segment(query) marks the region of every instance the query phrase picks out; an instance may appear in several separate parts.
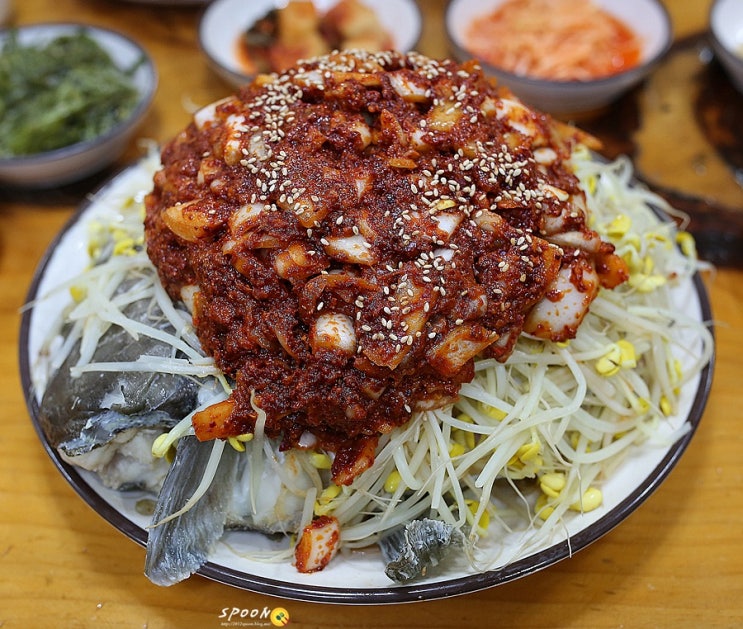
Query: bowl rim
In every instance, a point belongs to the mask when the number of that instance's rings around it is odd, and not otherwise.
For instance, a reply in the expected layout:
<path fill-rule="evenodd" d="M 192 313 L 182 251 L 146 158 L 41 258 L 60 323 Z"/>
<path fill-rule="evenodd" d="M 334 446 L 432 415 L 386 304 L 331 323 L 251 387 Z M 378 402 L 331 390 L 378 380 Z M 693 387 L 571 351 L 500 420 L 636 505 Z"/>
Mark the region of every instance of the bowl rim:
<path fill-rule="evenodd" d="M 616 74 L 589 80 L 552 80 L 521 75 L 508 71 L 477 58 L 474 54 L 458 44 L 452 35 L 449 21 L 453 5 L 461 0 L 447 0 L 444 23 L 449 46 L 463 58 L 475 59 L 485 71 L 512 83 L 516 83 L 534 88 L 566 88 L 581 91 L 591 91 L 600 87 L 606 87 L 619 83 L 630 82 L 650 71 L 666 56 L 673 44 L 674 36 L 673 23 L 668 9 L 663 2 L 656 0 L 649 0 L 658 10 L 661 18 L 666 27 L 665 36 L 663 43 L 654 55 L 641 63 Z"/>
<path fill-rule="evenodd" d="M 0 40 L 4 40 L 4 36 L 12 32 L 23 32 L 44 31 L 48 29 L 67 31 L 80 30 L 93 34 L 102 33 L 117 39 L 139 53 L 142 59 L 141 66 L 146 68 L 148 76 L 147 84 L 144 90 L 138 89 L 139 97 L 137 104 L 129 115 L 104 133 L 92 138 L 47 151 L 24 155 L 5 157 L 0 156 L 0 169 L 31 166 L 35 163 L 48 163 L 62 160 L 85 153 L 92 149 L 102 146 L 123 134 L 140 120 L 149 108 L 154 98 L 159 82 L 158 72 L 153 59 L 143 46 L 126 34 L 110 28 L 85 23 L 65 21 L 48 21 L 0 28 Z"/>
<path fill-rule="evenodd" d="M 213 55 L 205 44 L 206 34 L 205 24 L 209 13 L 218 10 L 219 4 L 224 4 L 224 0 L 211 0 L 204 9 L 199 20 L 197 35 L 200 49 L 210 63 L 225 79 L 229 78 L 232 83 L 240 85 L 252 81 L 257 74 L 250 74 L 237 71 L 225 65 Z M 405 0 L 405 3 L 417 17 L 410 36 L 410 43 L 407 50 L 402 52 L 408 52 L 416 49 L 420 40 L 423 29 L 423 17 L 420 4 L 415 0 Z M 266 0 L 270 4 L 278 7 L 290 0 Z M 335 4 L 341 0 L 336 0 Z"/>
<path fill-rule="evenodd" d="M 743 68 L 743 58 L 732 50 L 719 35 L 715 26 L 716 22 L 714 18 L 716 11 L 720 10 L 720 6 L 724 4 L 727 0 L 713 0 L 709 6 L 708 15 L 708 27 L 709 35 L 712 41 L 713 47 L 717 49 L 718 54 L 724 53 L 730 63 Z M 743 22 L 740 27 L 743 28 Z"/>
<path fill-rule="evenodd" d="M 252 80 L 253 75 L 245 74 L 234 70 L 226 66 L 213 55 L 210 49 L 206 44 L 206 39 L 207 35 L 206 26 L 207 19 L 219 4 L 219 0 L 214 0 L 208 4 L 202 12 L 198 22 L 197 33 L 198 45 L 201 52 L 212 66 L 221 74 L 223 78 L 234 84 L 242 84 Z"/>

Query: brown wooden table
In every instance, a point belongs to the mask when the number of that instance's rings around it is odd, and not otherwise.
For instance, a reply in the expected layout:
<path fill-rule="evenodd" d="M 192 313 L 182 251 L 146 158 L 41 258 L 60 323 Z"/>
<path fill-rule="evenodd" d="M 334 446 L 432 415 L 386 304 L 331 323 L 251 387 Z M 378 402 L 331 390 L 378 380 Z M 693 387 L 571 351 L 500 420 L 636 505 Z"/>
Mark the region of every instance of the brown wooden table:
<path fill-rule="evenodd" d="M 21 389 L 17 366 L 19 311 L 35 267 L 48 244 L 95 181 L 42 194 L 0 192 L 0 386 L 2 417 L 0 437 L 0 627 L 220 627 L 222 608 L 260 609 L 282 606 L 289 612 L 292 625 L 308 627 L 522 627 L 743 627 L 743 437 L 743 316 L 743 270 L 723 265 L 707 280 L 717 327 L 717 363 L 711 397 L 697 434 L 677 467 L 657 492 L 619 527 L 572 558 L 522 580 L 470 595 L 409 605 L 349 607 L 286 601 L 235 589 L 197 577 L 165 590 L 152 584 L 142 575 L 144 552 L 85 505 L 63 479 L 42 448 L 30 422 Z M 142 42 L 156 60 L 161 79 L 157 97 L 140 135 L 163 142 L 189 120 L 188 105 L 207 103 L 231 91 L 211 72 L 198 48 L 196 31 L 200 10 L 101 0 L 15 0 L 15 22 L 21 24 L 49 20 L 74 20 L 113 27 Z M 629 146 L 643 174 L 665 186 L 704 197 L 703 210 L 743 211 L 743 190 L 722 175 L 723 184 L 686 177 L 678 186 L 664 170 L 663 159 L 636 132 L 631 139 L 609 136 L 608 151 Z M 680 44 L 686 44 L 705 30 L 709 1 L 667 0 Z M 419 49 L 435 56 L 447 54 L 441 26 L 444 0 L 420 0 L 427 20 Z M 677 131 L 678 152 L 689 150 L 681 130 Z M 134 144 L 124 161 L 137 158 Z"/>

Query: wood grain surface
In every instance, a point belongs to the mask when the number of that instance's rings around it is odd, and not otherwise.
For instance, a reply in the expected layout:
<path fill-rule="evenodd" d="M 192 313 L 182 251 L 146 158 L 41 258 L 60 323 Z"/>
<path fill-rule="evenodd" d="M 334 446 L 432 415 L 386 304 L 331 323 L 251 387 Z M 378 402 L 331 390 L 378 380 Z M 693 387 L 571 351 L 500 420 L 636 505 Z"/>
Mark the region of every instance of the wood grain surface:
<path fill-rule="evenodd" d="M 680 462 L 656 493 L 621 525 L 573 557 L 516 582 L 464 596 L 405 605 L 339 606 L 288 601 L 243 591 L 197 577 L 167 589 L 152 585 L 143 575 L 144 552 L 91 510 L 64 480 L 42 448 L 28 417 L 18 371 L 19 312 L 36 266 L 48 245 L 95 181 L 47 193 L 23 194 L 0 190 L 0 384 L 2 428 L 0 435 L 0 628 L 66 627 L 213 628 L 227 626 L 222 609 L 287 609 L 292 627 L 396 627 L 417 628 L 520 627 L 743 627 L 743 479 L 741 457 L 743 450 L 743 271 L 721 266 L 707 278 L 716 325 L 717 351 L 715 375 L 710 400 L 697 433 Z M 14 21 L 18 24 L 52 20 L 82 21 L 116 28 L 143 43 L 156 61 L 161 80 L 156 99 L 140 136 L 163 142 L 187 123 L 192 105 L 205 104 L 229 93 L 231 89 L 212 73 L 199 50 L 196 28 L 201 10 L 105 0 L 16 0 Z M 705 31 L 709 1 L 666 0 L 679 39 Z M 426 22 L 419 49 L 436 57 L 447 53 L 442 31 L 443 0 L 420 0 Z M 268 621 L 244 619 L 243 626 L 272 626 Z M 121 164 L 136 158 L 139 150 L 134 143 Z M 726 199 L 742 192 L 730 189 Z M 648 153 L 642 159 L 663 159 Z"/>

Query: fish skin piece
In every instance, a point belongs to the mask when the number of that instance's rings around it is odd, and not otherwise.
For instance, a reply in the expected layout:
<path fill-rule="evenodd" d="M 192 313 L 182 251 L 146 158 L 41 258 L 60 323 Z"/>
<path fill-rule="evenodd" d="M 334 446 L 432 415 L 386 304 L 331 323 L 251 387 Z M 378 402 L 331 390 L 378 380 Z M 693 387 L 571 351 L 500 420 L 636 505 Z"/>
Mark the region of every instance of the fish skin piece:
<path fill-rule="evenodd" d="M 153 583 L 163 586 L 169 586 L 188 578 L 206 563 L 211 552 L 224 533 L 228 507 L 237 468 L 239 453 L 230 446 L 224 447 L 214 479 L 205 493 L 191 509 L 162 524 L 156 524 L 183 507 L 199 485 L 213 448 L 218 442 L 200 442 L 195 436 L 185 436 L 179 440 L 175 457 L 159 495 L 148 536 L 145 564 L 145 574 Z"/>
<path fill-rule="evenodd" d="M 251 505 L 250 457 L 256 453 L 239 452 L 229 445 L 225 445 L 213 480 L 208 490 L 192 508 L 173 519 L 150 528 L 147 546 L 145 574 L 157 585 L 171 585 L 189 577 L 208 561 L 209 555 L 226 530 L 250 530 L 272 535 L 286 535 L 297 531 L 303 510 L 304 498 L 296 496 L 282 483 L 271 462 L 265 461 L 261 472 L 260 492 L 255 505 L 257 512 L 253 512 Z M 202 442 L 190 435 L 181 438 L 178 442 L 176 454 L 160 491 L 152 521 L 153 525 L 182 508 L 198 487 L 215 443 L 214 441 Z M 284 465 L 286 473 L 291 475 L 295 488 L 308 488 L 313 484 L 296 460 L 296 454 L 278 452 L 276 464 Z"/>
<path fill-rule="evenodd" d="M 445 557 L 451 548 L 461 546 L 463 542 L 461 533 L 451 525 L 435 519 L 423 518 L 411 522 L 392 531 L 380 539 L 379 544 L 385 563 L 385 574 L 393 581 L 403 583 L 425 575 L 429 568 L 437 566 Z"/>
<path fill-rule="evenodd" d="M 80 454 L 111 441 L 119 432 L 132 428 L 158 428 L 168 430 L 197 405 L 199 385 L 194 379 L 180 375 L 140 372 L 117 373 L 113 372 L 87 372 L 73 378 L 69 370 L 77 362 L 79 355 L 79 344 L 51 378 L 42 397 L 39 409 L 39 423 L 49 443 L 71 457 Z M 173 352 L 170 345 L 143 335 L 136 340 L 120 326 L 111 326 L 103 335 L 93 357 L 96 362 L 119 361 L 136 361 L 141 355 L 168 356 Z M 148 298 L 129 304 L 124 313 L 131 319 L 152 323 L 152 318 L 160 314 Z M 163 316 L 160 329 L 169 329 L 169 324 Z"/>
<path fill-rule="evenodd" d="M 139 415 L 129 415 L 110 409 L 102 409 L 100 413 L 91 416 L 77 435 L 55 445 L 67 455 L 73 458 L 86 453 L 99 446 L 109 445 L 117 435 L 126 430 L 134 428 L 138 429 L 159 428 L 166 429 L 172 427 L 175 423 L 172 416 L 162 411 L 154 411 Z"/>

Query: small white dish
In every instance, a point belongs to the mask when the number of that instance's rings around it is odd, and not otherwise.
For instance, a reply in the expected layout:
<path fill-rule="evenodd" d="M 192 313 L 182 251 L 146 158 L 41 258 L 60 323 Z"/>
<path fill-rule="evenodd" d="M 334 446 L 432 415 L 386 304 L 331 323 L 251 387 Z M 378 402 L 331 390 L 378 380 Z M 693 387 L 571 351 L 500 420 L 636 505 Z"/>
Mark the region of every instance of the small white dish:
<path fill-rule="evenodd" d="M 529 104 L 544 111 L 558 115 L 584 114 L 602 109 L 645 78 L 668 51 L 672 42 L 672 25 L 669 15 L 662 2 L 655 0 L 594 0 L 594 4 L 621 21 L 637 35 L 642 43 L 639 64 L 620 73 L 604 78 L 584 81 L 574 80 L 564 81 L 533 78 L 516 74 L 480 60 L 484 71 L 512 90 L 516 95 Z M 503 4 L 506 0 L 451 0 L 446 11 L 446 27 L 453 55 L 461 61 L 476 57 L 468 48 L 467 31 L 475 20 L 491 14 Z"/>
<path fill-rule="evenodd" d="M 250 79 L 251 75 L 244 70 L 239 57 L 239 39 L 257 20 L 265 16 L 269 11 L 286 5 L 288 0 L 214 0 L 207 8 L 202 17 L 199 28 L 199 39 L 201 47 L 213 69 L 225 80 L 233 86 L 240 86 Z M 392 38 L 394 49 L 404 53 L 415 48 L 420 36 L 422 20 L 416 3 L 412 0 L 363 0 L 363 3 L 374 10 L 381 24 Z M 319 12 L 324 13 L 333 7 L 339 0 L 312 0 Z"/>
<path fill-rule="evenodd" d="M 710 10 L 709 25 L 712 45 L 719 60 L 736 88 L 743 93 L 743 3 L 739 0 L 716 0 L 712 5 Z"/>
<path fill-rule="evenodd" d="M 151 59 L 142 47 L 129 38 L 115 31 L 88 25 L 69 23 L 44 23 L 15 28 L 19 43 L 26 46 L 47 43 L 60 36 L 74 34 L 83 30 L 108 52 L 116 65 L 121 68 L 130 68 L 141 61 L 132 76 L 132 81 L 139 94 L 139 102 L 128 117 L 100 136 L 57 149 L 29 155 L 0 158 L 0 183 L 21 187 L 41 189 L 64 185 L 84 178 L 104 169 L 121 156 L 128 146 L 131 139 L 152 101 L 158 82 L 157 72 Z M 2 29 L 0 33 L 0 46 L 10 34 L 11 29 Z"/>

